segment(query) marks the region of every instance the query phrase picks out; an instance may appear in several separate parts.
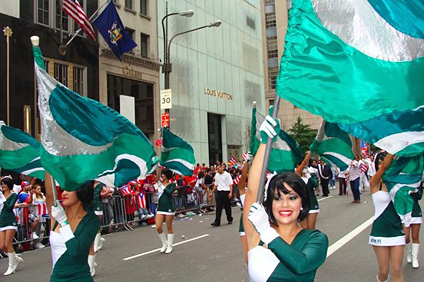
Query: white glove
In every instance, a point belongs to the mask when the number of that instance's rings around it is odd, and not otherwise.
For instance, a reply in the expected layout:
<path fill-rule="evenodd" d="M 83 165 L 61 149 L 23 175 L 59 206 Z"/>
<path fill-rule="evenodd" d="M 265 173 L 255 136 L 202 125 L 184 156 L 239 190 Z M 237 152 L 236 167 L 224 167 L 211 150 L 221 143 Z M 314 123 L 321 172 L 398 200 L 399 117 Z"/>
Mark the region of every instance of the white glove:
<path fill-rule="evenodd" d="M 63 226 L 68 224 L 67 220 L 67 216 L 64 209 L 60 203 L 59 200 L 56 200 L 51 208 L 51 214 L 54 219 L 62 226 Z"/>
<path fill-rule="evenodd" d="M 259 129 L 260 131 L 261 139 L 261 143 L 266 143 L 268 138 L 270 138 L 274 140 L 278 134 L 280 130 L 280 127 L 277 121 L 272 118 L 271 116 L 267 115 L 265 120 L 262 123 Z"/>
<path fill-rule="evenodd" d="M 249 216 L 248 214 L 248 219 L 252 224 L 260 236 L 260 238 L 264 243 L 268 245 L 269 243 L 279 236 L 277 232 L 270 226 L 268 214 L 266 212 L 263 206 L 257 203 L 253 203 L 250 209 Z"/>

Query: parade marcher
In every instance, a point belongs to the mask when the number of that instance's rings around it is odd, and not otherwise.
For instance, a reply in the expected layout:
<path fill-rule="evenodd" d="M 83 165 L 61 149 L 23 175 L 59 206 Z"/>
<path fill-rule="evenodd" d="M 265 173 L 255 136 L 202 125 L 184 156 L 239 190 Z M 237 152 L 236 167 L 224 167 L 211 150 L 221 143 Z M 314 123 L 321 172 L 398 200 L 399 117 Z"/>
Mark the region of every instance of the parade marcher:
<path fill-rule="evenodd" d="M 50 234 L 50 242 L 52 255 L 53 269 L 50 280 L 51 282 L 62 281 L 93 281 L 87 259 L 88 257 L 90 248 L 100 227 L 100 222 L 95 214 L 90 209 L 94 194 L 94 181 L 88 182 L 80 187 L 75 191 L 63 191 L 62 196 L 62 205 L 57 199 L 54 203 L 52 188 L 51 177 L 46 173 L 45 181 L 47 206 L 52 220 L 52 228 Z"/>
<path fill-rule="evenodd" d="M 423 189 L 422 185 L 420 185 L 417 192 L 409 194 L 413 198 L 414 204 L 412 212 L 412 219 L 409 227 L 404 227 L 406 242 L 407 262 L 412 264 L 413 269 L 419 268 L 418 256 L 420 243 L 419 240 L 420 227 L 422 223 L 422 211 L 418 201 L 422 199 Z M 412 245 L 410 243 L 412 237 Z"/>
<path fill-rule="evenodd" d="M 223 163 L 217 167 L 217 172 L 215 175 L 215 180 L 212 191 L 208 197 L 211 198 L 215 191 L 217 191 L 216 196 L 216 216 L 215 221 L 210 224 L 213 226 L 220 226 L 221 216 L 223 207 L 225 210 L 228 224 L 232 224 L 233 220 L 231 206 L 232 191 L 233 181 L 231 176 L 228 172 L 224 170 L 226 165 Z"/>
<path fill-rule="evenodd" d="M 248 189 L 246 195 L 243 221 L 245 229 L 248 247 L 248 271 L 250 281 L 301 281 L 314 282 L 317 268 L 324 263 L 327 254 L 328 240 L 327 236 L 319 231 L 303 229 L 299 226 L 299 222 L 307 216 L 309 208 L 308 194 L 304 181 L 294 173 L 285 173 L 277 174 L 270 179 L 265 190 L 264 206 L 255 202 L 258 191 L 265 152 L 265 144 L 260 144 L 249 173 Z M 275 120 L 268 116 L 261 126 L 261 135 L 265 134 L 271 138 L 277 136 L 278 126 Z M 267 138 L 263 136 L 261 142 L 266 144 Z"/>
<path fill-rule="evenodd" d="M 317 217 L 319 212 L 319 205 L 315 193 L 315 189 L 318 185 L 318 180 L 315 173 L 310 173 L 306 164 L 308 164 L 311 153 L 309 150 L 306 155 L 304 159 L 296 169 L 295 171 L 296 175 L 300 176 L 303 181 L 305 182 L 307 189 L 309 197 L 309 210 L 308 214 L 305 219 L 301 221 L 302 228 L 309 229 L 315 229 Z"/>
<path fill-rule="evenodd" d="M 388 281 L 389 271 L 391 270 L 394 282 L 403 282 L 402 267 L 403 253 L 405 242 L 405 238 L 400 217 L 396 212 L 385 183 L 382 180 L 382 176 L 389 167 L 393 159 L 393 155 L 387 154 L 384 158 L 383 153 L 379 153 L 375 158 L 375 166 L 377 169 L 376 173 L 370 182 L 372 199 L 375 207 L 374 221 L 368 243 L 372 245 L 377 258 L 379 269 L 377 276 L 377 281 Z"/>
<path fill-rule="evenodd" d="M 162 245 L 160 252 L 168 254 L 172 252 L 173 246 L 174 235 L 173 226 L 173 222 L 175 214 L 175 208 L 173 202 L 172 194 L 176 191 L 175 183 L 170 183 L 173 175 L 172 171 L 168 169 L 161 170 L 160 176 L 156 183 L 155 188 L 158 194 L 158 204 L 155 221 L 156 226 L 156 230 L 161 241 Z M 162 225 L 165 220 L 167 228 L 167 234 L 164 233 Z"/>
<path fill-rule="evenodd" d="M 1 189 L 5 200 L 3 203 L 3 207 L 0 214 L 0 247 L 4 252 L 8 254 L 9 260 L 9 265 L 7 270 L 4 274 L 5 276 L 13 274 L 16 270 L 18 266 L 24 260 L 17 256 L 12 245 L 15 234 L 17 230 L 17 222 L 16 217 L 13 211 L 15 204 L 18 199 L 18 196 L 13 190 L 14 185 L 12 179 L 8 178 L 3 178 L 1 181 Z"/>
<path fill-rule="evenodd" d="M 351 163 L 348 170 L 349 174 L 350 189 L 351 189 L 353 195 L 354 201 L 353 199 L 352 203 L 361 203 L 359 187 L 360 179 L 359 157 L 357 154 L 354 159 Z"/>
<path fill-rule="evenodd" d="M 96 268 L 97 264 L 95 260 L 96 258 L 96 253 L 103 247 L 103 243 L 105 239 L 101 237 L 100 228 L 99 228 L 94 241 L 90 249 L 88 258 L 88 262 L 90 269 L 91 276 L 94 277 L 96 272 Z M 94 194 L 92 204 L 92 209 L 97 216 L 100 222 L 102 222 L 103 213 L 101 199 L 101 193 L 104 188 L 103 184 L 95 180 L 94 187 Z"/>
<path fill-rule="evenodd" d="M 246 187 L 249 168 L 249 164 L 253 159 L 253 155 L 249 153 L 246 159 L 246 161 L 242 169 L 241 176 L 239 181 L 237 185 L 238 185 L 239 195 L 240 195 L 241 207 L 245 206 L 244 205 L 245 199 L 245 193 Z M 248 260 L 247 255 L 247 246 L 246 235 L 244 230 L 243 221 L 243 214 L 241 214 L 239 226 L 239 236 L 241 241 L 243 252 L 244 258 L 247 265 Z"/>

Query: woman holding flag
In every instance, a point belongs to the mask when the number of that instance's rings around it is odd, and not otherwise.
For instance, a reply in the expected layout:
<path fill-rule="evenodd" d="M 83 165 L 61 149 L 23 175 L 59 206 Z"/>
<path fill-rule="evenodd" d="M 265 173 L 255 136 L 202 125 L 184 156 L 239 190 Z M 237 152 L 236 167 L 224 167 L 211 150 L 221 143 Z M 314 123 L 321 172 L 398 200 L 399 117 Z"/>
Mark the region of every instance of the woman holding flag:
<path fill-rule="evenodd" d="M 100 227 L 100 222 L 97 216 L 89 209 L 92 203 L 94 192 L 94 181 L 91 181 L 81 186 L 75 191 L 63 191 L 62 196 L 62 205 L 58 200 L 54 201 L 53 196 L 53 191 L 52 178 L 46 173 L 45 183 L 46 189 L 46 200 L 48 209 L 52 220 L 51 224 L 50 241 L 53 265 L 53 269 L 50 280 L 51 282 L 62 281 L 93 281 L 87 260 L 90 248 Z"/>
<path fill-rule="evenodd" d="M 261 174 L 265 153 L 266 144 L 261 144 L 257 152 L 249 173 L 249 181 L 246 196 L 243 222 L 246 234 L 248 249 L 248 269 L 250 281 L 314 281 L 316 270 L 326 259 L 328 240 L 326 235 L 317 230 L 309 230 L 301 228 L 299 222 L 307 216 L 309 208 L 308 194 L 304 181 L 294 173 L 283 173 L 277 174 L 270 179 L 265 187 L 264 206 L 255 202 L 261 178 Z M 268 138 L 273 138 L 278 135 L 279 126 L 273 118 L 267 116 L 260 128 L 262 138 L 261 142 L 266 143 Z"/>
<path fill-rule="evenodd" d="M 369 243 L 372 245 L 378 261 L 379 270 L 376 278 L 378 282 L 388 281 L 389 277 L 389 271 L 391 270 L 394 282 L 403 282 L 402 267 L 403 253 L 405 242 L 405 238 L 400 217 L 396 212 L 385 183 L 382 180 L 382 176 L 390 166 L 393 159 L 393 155 L 389 154 L 379 153 L 375 158 L 375 166 L 377 170 L 375 175 L 371 178 L 370 183 L 372 199 L 375 207 L 375 211 L 374 220 L 369 240 Z"/>
<path fill-rule="evenodd" d="M 160 178 L 155 186 L 155 190 L 158 192 L 158 196 L 159 200 L 156 215 L 155 222 L 156 226 L 156 230 L 161 241 L 162 242 L 161 253 L 165 253 L 168 254 L 172 252 L 172 248 L 174 236 L 173 225 L 173 221 L 175 214 L 175 209 L 173 203 L 172 194 L 175 189 L 175 183 L 170 183 L 173 175 L 172 171 L 168 169 L 163 169 L 160 174 Z M 167 228 L 167 235 L 164 233 L 162 225 L 165 220 Z"/>
<path fill-rule="evenodd" d="M 14 185 L 12 179 L 8 178 L 3 178 L 1 181 L 1 189 L 5 199 L 0 215 L 0 247 L 4 252 L 8 254 L 9 260 L 9 265 L 7 270 L 4 274 L 5 276 L 13 274 L 16 270 L 19 264 L 23 259 L 17 256 L 12 245 L 15 234 L 17 230 L 17 222 L 16 217 L 13 211 L 15 204 L 18 199 L 18 195 L 12 190 Z"/>

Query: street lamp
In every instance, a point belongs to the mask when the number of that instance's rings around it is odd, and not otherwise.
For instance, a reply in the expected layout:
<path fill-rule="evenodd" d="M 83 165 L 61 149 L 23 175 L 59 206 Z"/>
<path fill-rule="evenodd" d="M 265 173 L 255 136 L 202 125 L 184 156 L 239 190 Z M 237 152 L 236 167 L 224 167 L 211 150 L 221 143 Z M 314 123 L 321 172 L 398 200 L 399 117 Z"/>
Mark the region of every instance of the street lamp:
<path fill-rule="evenodd" d="M 194 12 L 190 10 L 179 12 L 172 13 L 168 14 L 168 6 L 166 1 L 166 15 L 162 19 L 162 23 L 164 42 L 164 62 L 162 66 L 162 73 L 164 73 L 164 88 L 169 90 L 170 86 L 170 74 L 172 71 L 172 65 L 170 61 L 170 47 L 172 42 L 174 38 L 180 35 L 206 28 L 215 27 L 219 27 L 222 23 L 219 21 L 215 22 L 208 25 L 203 26 L 175 34 L 168 42 L 168 23 L 167 18 L 170 16 L 177 15 L 182 16 L 189 17 L 193 16 Z M 169 109 L 165 109 L 165 113 L 169 113 Z M 166 28 L 165 25 L 165 18 L 166 20 Z M 169 128 L 169 123 L 168 126 Z"/>

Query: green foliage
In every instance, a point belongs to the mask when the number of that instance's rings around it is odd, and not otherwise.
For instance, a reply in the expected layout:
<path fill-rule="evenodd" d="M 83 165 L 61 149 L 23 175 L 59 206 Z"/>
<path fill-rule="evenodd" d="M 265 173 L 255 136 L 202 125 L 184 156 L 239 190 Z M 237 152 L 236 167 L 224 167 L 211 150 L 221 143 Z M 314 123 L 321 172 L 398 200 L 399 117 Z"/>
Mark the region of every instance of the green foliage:
<path fill-rule="evenodd" d="M 309 146 L 311 145 L 316 136 L 318 130 L 314 130 L 309 127 L 311 126 L 307 124 L 303 124 L 301 117 L 298 117 L 296 121 L 293 125 L 289 130 L 289 134 L 298 142 L 304 152 L 308 151 Z"/>

